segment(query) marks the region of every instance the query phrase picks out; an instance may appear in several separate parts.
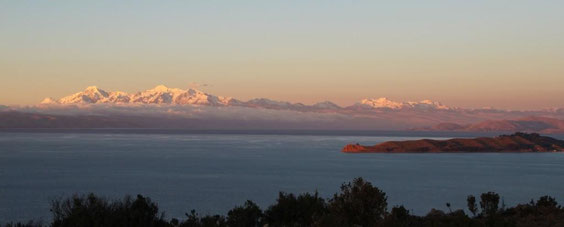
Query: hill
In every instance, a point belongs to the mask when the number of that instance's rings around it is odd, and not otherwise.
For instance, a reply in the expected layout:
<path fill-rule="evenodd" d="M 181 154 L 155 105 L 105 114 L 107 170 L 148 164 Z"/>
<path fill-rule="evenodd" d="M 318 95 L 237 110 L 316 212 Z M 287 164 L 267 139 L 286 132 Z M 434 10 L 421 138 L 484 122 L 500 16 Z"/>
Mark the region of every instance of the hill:
<path fill-rule="evenodd" d="M 513 132 L 517 131 L 543 133 L 564 133 L 564 120 L 554 118 L 534 116 L 530 116 L 513 120 L 489 120 L 483 121 L 473 124 L 468 124 L 464 125 L 455 123 L 440 123 L 433 126 L 411 129 L 414 131 L 446 131 L 469 132 Z"/>
<path fill-rule="evenodd" d="M 516 133 L 511 135 L 504 135 L 491 138 L 487 137 L 468 139 L 463 139 L 459 138 L 446 140 L 434 140 L 428 139 L 405 141 L 391 141 L 385 142 L 372 146 L 364 146 L 357 144 L 350 144 L 345 146 L 341 151 L 347 153 L 429 153 L 452 152 L 560 152 L 564 151 L 564 141 L 544 136 L 534 133 L 529 134 L 525 133 Z"/>

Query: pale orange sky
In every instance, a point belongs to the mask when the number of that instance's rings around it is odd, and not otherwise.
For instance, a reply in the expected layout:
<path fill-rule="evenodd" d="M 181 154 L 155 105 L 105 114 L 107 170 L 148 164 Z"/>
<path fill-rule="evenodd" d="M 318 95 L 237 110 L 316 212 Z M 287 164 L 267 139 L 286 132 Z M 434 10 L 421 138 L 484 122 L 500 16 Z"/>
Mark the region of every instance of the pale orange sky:
<path fill-rule="evenodd" d="M 94 84 L 106 90 L 140 91 L 162 84 L 172 87 L 187 88 L 191 82 L 211 84 L 200 89 L 213 94 L 244 99 L 262 97 L 309 104 L 320 101 L 330 100 L 342 105 L 349 105 L 363 98 L 386 97 L 400 101 L 430 99 L 461 107 L 493 107 L 513 109 L 534 109 L 564 106 L 564 17 L 564 3 L 560 1 L 520 1 L 502 2 L 480 1 L 464 2 L 440 1 L 412 3 L 380 3 L 373 1 L 306 3 L 297 1 L 188 2 L 146 2 L 133 4 L 108 1 L 84 2 L 33 2 L 14 1 L 0 3 L 0 105 L 36 104 L 46 97 L 60 98 Z"/>

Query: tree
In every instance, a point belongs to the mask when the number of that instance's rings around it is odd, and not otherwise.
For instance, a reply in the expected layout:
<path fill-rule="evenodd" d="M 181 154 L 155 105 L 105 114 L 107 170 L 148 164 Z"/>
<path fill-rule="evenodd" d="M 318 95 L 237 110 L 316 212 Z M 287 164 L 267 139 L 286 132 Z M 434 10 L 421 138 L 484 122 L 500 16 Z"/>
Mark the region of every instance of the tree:
<path fill-rule="evenodd" d="M 409 211 L 402 205 L 401 206 L 397 206 L 393 207 L 390 213 L 390 216 L 394 218 L 392 219 L 399 220 L 403 220 L 408 218 L 409 217 L 410 217 Z"/>
<path fill-rule="evenodd" d="M 404 227 L 415 226 L 420 226 L 420 223 L 418 223 L 418 218 L 414 216 L 410 215 L 409 211 L 402 205 L 403 206 L 396 206 L 392 208 L 390 212 L 383 221 L 384 222 L 379 223 L 381 227 L 382 226 Z"/>
<path fill-rule="evenodd" d="M 220 215 L 208 215 L 201 217 L 199 215 L 195 210 L 191 210 L 190 213 L 184 213 L 187 217 L 187 219 L 179 224 L 174 224 L 178 222 L 177 220 L 171 220 L 170 224 L 173 226 L 186 227 L 225 227 L 227 226 L 226 221 L 224 216 Z"/>
<path fill-rule="evenodd" d="M 494 192 L 486 192 L 488 193 L 484 193 L 479 197 L 481 197 L 480 206 L 482 210 L 482 214 L 485 216 L 491 216 L 497 213 L 498 209 L 499 203 L 500 198 L 498 194 Z"/>
<path fill-rule="evenodd" d="M 420 226 L 524 226 L 564 226 L 564 210 L 553 197 L 545 196 L 527 203 L 500 209 L 500 196 L 493 192 L 481 193 L 479 204 L 482 210 L 479 214 L 476 199 L 472 194 L 467 197 L 467 204 L 474 217 L 470 217 L 462 210 L 452 210 L 451 203 L 445 203 L 450 212 L 434 209 L 424 216 L 414 216 L 403 206 L 394 207 L 387 214 L 387 199 L 386 194 L 361 178 L 356 178 L 351 182 L 342 184 L 340 192 L 335 193 L 328 203 L 316 193 L 306 193 L 296 196 L 291 193 L 280 192 L 276 203 L 271 206 L 263 213 L 259 207 L 251 201 L 247 201 L 241 206 L 237 206 L 229 211 L 227 216 L 210 214 L 205 216 L 198 215 L 195 210 L 187 213 L 184 221 L 173 218 L 168 222 L 164 220 L 164 214 L 159 212 L 158 206 L 150 198 L 139 195 L 135 197 L 126 196 L 122 199 L 110 200 L 91 194 L 74 196 L 64 199 L 54 200 L 51 205 L 53 220 L 48 226 L 56 227 L 77 226 L 94 227 L 101 226 L 180 227 L 232 227 L 247 226 L 251 227 L 266 226 L 272 227 L 283 226 L 297 227 L 306 226 L 318 227 L 323 226 L 388 226 L 397 227 Z M 44 226 L 40 223 L 31 222 L 25 223 L 11 223 L 4 225 L 8 227 L 31 227 Z"/>
<path fill-rule="evenodd" d="M 64 200 L 56 200 L 52 202 L 51 211 L 53 215 L 52 227 L 81 226 L 89 226 L 93 227 L 100 226 L 137 226 L 141 227 L 148 226 L 167 226 L 168 224 L 164 219 L 163 214 L 159 214 L 157 205 L 149 198 L 138 195 L 134 201 L 129 195 L 122 200 L 110 201 L 92 194 L 80 196 L 76 195 Z"/>
<path fill-rule="evenodd" d="M 198 215 L 194 209 L 193 209 L 189 212 L 191 213 L 185 213 L 185 214 L 187 218 L 185 221 L 181 222 L 179 226 L 182 227 L 198 227 L 202 226 L 200 219 Z"/>
<path fill-rule="evenodd" d="M 548 196 L 541 196 L 536 203 L 536 206 L 541 207 L 551 207 L 555 208 L 558 207 L 558 203 L 557 203 L 555 198 Z"/>
<path fill-rule="evenodd" d="M 262 211 L 256 204 L 249 200 L 247 200 L 243 206 L 239 206 L 234 208 L 228 212 L 227 221 L 227 225 L 231 227 L 256 227 L 261 226 L 261 219 L 263 215 Z"/>
<path fill-rule="evenodd" d="M 477 209 L 476 199 L 473 195 L 469 195 L 467 198 L 467 202 L 468 210 L 475 216 L 477 212 L 478 207 Z"/>
<path fill-rule="evenodd" d="M 302 194 L 297 197 L 291 193 L 280 192 L 277 201 L 277 203 L 269 207 L 265 212 L 266 223 L 267 222 L 269 226 L 311 226 L 323 216 L 326 212 L 326 204 L 323 198 L 319 197 L 317 191 L 313 194 L 307 193 Z"/>
<path fill-rule="evenodd" d="M 228 226 L 226 224 L 225 217 L 221 215 L 206 215 L 200 219 L 201 225 L 203 227 L 224 227 Z"/>
<path fill-rule="evenodd" d="M 137 195 L 134 201 L 131 196 L 127 196 L 121 201 L 117 201 L 113 203 L 113 212 L 114 216 L 120 216 L 124 219 L 124 223 L 134 226 L 153 226 L 155 223 L 164 219 L 163 214 L 159 214 L 159 210 L 156 204 L 152 202 L 150 198 L 145 197 L 141 195 Z"/>
<path fill-rule="evenodd" d="M 329 204 L 330 215 L 335 218 L 338 225 L 345 226 L 353 225 L 368 226 L 374 226 L 387 215 L 387 198 L 385 193 L 378 188 L 360 178 L 355 178 L 352 183 L 350 182 L 342 185 L 340 193 L 334 195 Z"/>

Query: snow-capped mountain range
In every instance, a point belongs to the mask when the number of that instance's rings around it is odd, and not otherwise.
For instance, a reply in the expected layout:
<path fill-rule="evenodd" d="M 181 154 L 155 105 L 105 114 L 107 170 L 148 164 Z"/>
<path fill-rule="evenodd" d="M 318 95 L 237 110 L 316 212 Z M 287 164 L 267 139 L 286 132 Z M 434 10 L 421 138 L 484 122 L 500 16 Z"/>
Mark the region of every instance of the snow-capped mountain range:
<path fill-rule="evenodd" d="M 163 85 L 159 85 L 151 89 L 131 94 L 119 91 L 113 91 L 109 92 L 94 86 L 87 87 L 85 90 L 56 100 L 52 98 L 46 98 L 40 103 L 45 105 L 54 104 L 81 104 L 79 105 L 104 103 L 107 104 L 163 104 L 186 105 L 225 106 L 237 106 L 258 108 L 292 110 L 306 111 L 311 110 L 322 111 L 329 111 L 353 109 L 372 109 L 403 110 L 407 109 L 414 110 L 447 110 L 454 109 L 438 102 L 427 100 L 416 102 L 398 102 L 390 100 L 386 98 L 368 99 L 364 99 L 354 105 L 346 107 L 339 106 L 329 101 L 322 102 L 311 105 L 307 105 L 300 103 L 293 103 L 262 98 L 252 99 L 247 101 L 243 101 L 229 97 L 217 96 L 194 89 L 189 89 L 169 88 Z"/>
<path fill-rule="evenodd" d="M 151 89 L 133 94 L 129 94 L 122 91 L 108 92 L 95 86 L 88 87 L 83 91 L 64 97 L 58 100 L 54 100 L 50 98 L 45 99 L 40 103 L 45 104 L 88 104 L 103 103 L 122 104 L 131 103 L 154 104 L 186 104 L 199 105 L 222 106 L 233 104 L 233 103 L 238 101 L 231 98 L 211 95 L 198 90 L 192 89 L 184 90 L 176 88 L 169 88 L 163 85 L 159 85 L 152 89 Z"/>
<path fill-rule="evenodd" d="M 564 132 L 559 122 L 545 119 L 564 119 L 564 108 L 544 110 L 518 111 L 493 109 L 470 109 L 450 107 L 434 101 L 426 100 L 415 102 L 399 102 L 385 98 L 363 99 L 352 105 L 343 107 L 329 101 L 308 105 L 261 98 L 242 100 L 214 95 L 194 89 L 168 88 L 162 84 L 151 89 L 134 93 L 115 91 L 107 91 L 94 86 L 88 87 L 83 91 L 58 99 L 46 98 L 40 105 L 22 106 L 0 106 L 0 128 L 172 128 L 195 129 L 295 129 L 364 130 L 395 130 L 418 129 L 426 131 L 475 131 L 475 127 L 483 131 L 514 129 L 533 130 L 545 132 Z M 539 117 L 534 119 L 530 116 Z"/>
<path fill-rule="evenodd" d="M 386 98 L 379 98 L 375 99 L 362 99 L 358 105 L 364 106 L 368 106 L 374 108 L 402 109 L 419 109 L 426 110 L 431 109 L 446 110 L 453 109 L 439 102 L 428 100 L 424 100 L 417 102 L 410 101 L 406 102 L 397 102 L 390 100 Z"/>

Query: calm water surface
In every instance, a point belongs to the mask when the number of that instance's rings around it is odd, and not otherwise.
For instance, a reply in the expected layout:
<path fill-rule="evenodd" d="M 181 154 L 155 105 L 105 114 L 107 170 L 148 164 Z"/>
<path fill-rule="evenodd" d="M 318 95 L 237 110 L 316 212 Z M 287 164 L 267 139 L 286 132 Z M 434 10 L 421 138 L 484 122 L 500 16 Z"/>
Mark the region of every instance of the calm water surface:
<path fill-rule="evenodd" d="M 50 220 L 49 205 L 50 200 L 76 193 L 92 192 L 112 198 L 119 198 L 126 194 L 142 194 L 150 197 L 157 202 L 168 218 L 175 217 L 183 218 L 185 212 L 195 208 L 199 213 L 223 213 L 249 199 L 255 201 L 264 208 L 276 199 L 279 190 L 296 193 L 317 191 L 326 198 L 338 191 L 339 185 L 356 177 L 363 177 L 382 189 L 387 193 L 390 206 L 402 204 L 416 214 L 424 214 L 431 208 L 447 209 L 444 204 L 449 201 L 454 208 L 464 208 L 466 195 L 490 191 L 499 192 L 508 206 L 547 194 L 554 196 L 561 202 L 564 197 L 564 153 L 493 154 L 345 154 L 340 152 L 340 148 L 348 143 L 372 144 L 389 140 L 417 139 L 419 137 L 408 137 L 320 135 L 282 135 L 164 133 L 115 133 L 109 132 L 87 133 L 60 132 L 56 133 L 0 132 L 0 222 L 36 219 Z"/>

